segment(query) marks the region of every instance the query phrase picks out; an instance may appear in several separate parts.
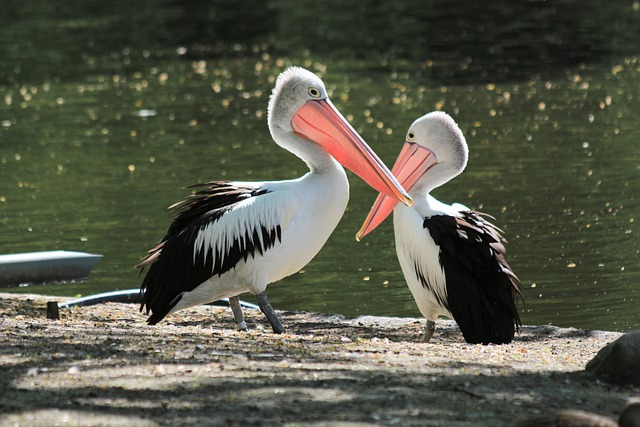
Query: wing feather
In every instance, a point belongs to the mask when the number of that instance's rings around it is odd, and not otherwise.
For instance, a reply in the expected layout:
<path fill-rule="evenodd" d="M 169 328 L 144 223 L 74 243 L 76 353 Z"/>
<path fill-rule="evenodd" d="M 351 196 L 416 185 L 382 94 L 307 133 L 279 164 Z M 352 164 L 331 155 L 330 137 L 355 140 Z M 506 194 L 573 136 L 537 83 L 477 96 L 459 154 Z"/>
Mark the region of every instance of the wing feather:
<path fill-rule="evenodd" d="M 158 323 L 179 300 L 182 293 L 191 291 L 213 276 L 220 276 L 237 267 L 238 263 L 264 255 L 281 242 L 281 230 L 286 228 L 299 209 L 299 200 L 294 192 L 283 190 L 272 192 L 258 186 L 228 182 L 212 182 L 198 185 L 201 189 L 170 207 L 175 217 L 162 241 L 144 257 L 136 267 L 142 268 L 149 267 L 141 287 L 142 301 L 140 310 L 153 313 L 148 323 Z"/>
<path fill-rule="evenodd" d="M 519 280 L 505 260 L 504 238 L 500 229 L 485 219 L 478 212 L 466 210 L 458 213 L 458 216 L 436 215 L 424 219 L 424 225 L 440 249 L 440 261 L 445 271 L 448 302 L 449 309 L 468 342 L 481 343 L 509 343 L 513 338 L 514 332 L 520 325 L 520 320 L 516 305 L 516 295 L 522 297 L 519 287 Z"/>

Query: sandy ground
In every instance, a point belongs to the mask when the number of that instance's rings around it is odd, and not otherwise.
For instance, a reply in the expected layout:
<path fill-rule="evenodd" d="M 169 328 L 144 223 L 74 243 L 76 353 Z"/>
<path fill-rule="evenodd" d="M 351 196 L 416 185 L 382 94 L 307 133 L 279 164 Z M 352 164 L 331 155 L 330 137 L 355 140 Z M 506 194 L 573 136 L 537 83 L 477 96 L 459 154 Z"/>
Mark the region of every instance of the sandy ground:
<path fill-rule="evenodd" d="M 199 307 L 175 314 L 159 325 L 148 327 L 134 305 L 112 303 L 60 310 L 61 321 L 47 320 L 45 314 L 48 297 L 0 294 L 0 426 L 179 426 L 282 425 L 326 426 L 413 425 L 514 425 L 524 420 L 549 416 L 561 409 L 582 409 L 616 418 L 629 398 L 640 395 L 640 388 L 607 385 L 584 373 L 584 367 L 600 348 L 619 337 L 620 333 L 557 328 L 552 326 L 524 327 L 511 346 L 467 345 L 453 322 L 440 321 L 432 343 L 417 343 L 425 324 L 423 319 L 364 317 L 352 319 L 308 313 L 280 312 L 288 333 L 274 336 L 261 313 L 246 309 L 250 332 L 235 332 L 230 308 Z"/>

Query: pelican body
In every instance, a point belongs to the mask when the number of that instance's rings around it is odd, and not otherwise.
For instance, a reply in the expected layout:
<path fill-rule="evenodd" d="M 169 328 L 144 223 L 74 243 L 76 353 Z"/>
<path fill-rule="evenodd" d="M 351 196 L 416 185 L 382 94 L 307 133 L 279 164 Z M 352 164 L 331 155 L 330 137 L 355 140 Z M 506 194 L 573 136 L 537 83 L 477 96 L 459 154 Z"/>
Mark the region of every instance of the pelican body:
<path fill-rule="evenodd" d="M 461 173 L 467 165 L 468 148 L 463 134 L 453 119 L 444 112 L 432 112 L 416 120 L 409 129 L 405 142 L 392 171 L 414 200 L 412 207 L 401 206 L 384 194 L 379 195 L 356 238 L 359 240 L 374 229 L 393 211 L 394 230 L 397 256 L 406 281 L 421 313 L 427 320 L 427 328 L 422 341 L 429 341 L 435 329 L 435 322 L 440 315 L 455 319 L 468 343 L 498 344 L 510 343 L 521 323 L 516 305 L 516 294 L 520 295 L 519 281 L 505 260 L 504 240 L 501 230 L 488 221 L 485 215 L 459 204 L 447 205 L 428 194 Z"/>
<path fill-rule="evenodd" d="M 311 171 L 299 179 L 262 182 L 236 182 L 218 181 L 195 185 L 196 191 L 171 207 L 175 216 L 164 238 L 136 267 L 148 269 L 141 287 L 142 301 L 140 309 L 150 315 L 147 322 L 154 325 L 168 315 L 182 309 L 228 297 L 239 328 L 247 330 L 237 296 L 247 291 L 257 295 L 259 305 L 277 334 L 285 331 L 266 295 L 267 285 L 299 271 L 320 251 L 344 213 L 349 197 L 349 185 L 342 164 L 361 177 L 375 189 L 405 203 L 411 203 L 411 199 L 381 161 L 329 100 L 324 84 L 315 74 L 293 66 L 279 76 L 269 101 L 268 126 L 274 141 L 303 160 Z"/>

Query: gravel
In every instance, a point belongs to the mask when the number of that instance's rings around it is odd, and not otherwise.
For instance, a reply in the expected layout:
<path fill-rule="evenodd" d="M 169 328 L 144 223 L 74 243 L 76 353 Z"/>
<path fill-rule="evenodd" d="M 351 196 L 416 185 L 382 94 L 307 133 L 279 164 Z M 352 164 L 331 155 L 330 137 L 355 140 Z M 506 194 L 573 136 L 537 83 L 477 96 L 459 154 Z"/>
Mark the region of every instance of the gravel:
<path fill-rule="evenodd" d="M 60 320 L 46 320 L 46 301 L 66 299 L 34 295 L 0 294 L 0 426 L 212 426 L 281 425 L 328 426 L 411 425 L 510 426 L 532 419 L 550 419 L 560 410 L 580 410 L 617 418 L 628 400 L 640 395 L 640 387 L 609 385 L 584 372 L 585 366 L 603 346 L 622 335 L 615 332 L 581 330 L 549 326 L 524 326 L 511 345 L 473 345 L 465 343 L 454 321 L 439 321 L 431 343 L 418 343 L 424 328 L 424 319 L 371 317 L 346 318 L 342 316 L 300 312 L 279 312 L 288 333 L 274 335 L 261 312 L 245 309 L 249 332 L 235 331 L 231 309 L 207 306 L 180 311 L 156 326 L 147 326 L 136 305 L 111 303 L 60 310 Z"/>

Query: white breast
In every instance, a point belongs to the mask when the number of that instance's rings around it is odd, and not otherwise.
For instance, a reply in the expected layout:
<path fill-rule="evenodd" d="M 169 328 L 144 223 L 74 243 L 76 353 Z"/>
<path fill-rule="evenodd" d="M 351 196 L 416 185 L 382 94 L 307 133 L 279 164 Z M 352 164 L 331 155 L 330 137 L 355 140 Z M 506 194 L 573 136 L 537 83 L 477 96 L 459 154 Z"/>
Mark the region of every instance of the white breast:
<path fill-rule="evenodd" d="M 424 218 L 415 208 L 398 205 L 394 211 L 394 225 L 397 256 L 408 286 L 422 315 L 429 320 L 435 321 L 441 315 L 452 317 L 450 313 L 439 301 L 446 301 L 447 296 L 446 289 L 446 277 L 439 261 L 439 248 L 432 239 L 428 231 L 423 226 Z M 420 275 L 429 285 L 423 284 Z"/>
<path fill-rule="evenodd" d="M 280 215 L 281 239 L 261 255 L 257 253 L 237 263 L 234 268 L 219 276 L 215 275 L 190 292 L 186 293 L 171 312 L 195 305 L 248 292 L 259 294 L 266 290 L 267 285 L 297 272 L 309 263 L 324 245 L 339 222 L 346 208 L 349 196 L 349 187 L 345 172 L 340 166 L 327 173 L 309 173 L 299 179 L 294 180 L 264 183 L 263 188 L 269 191 L 269 208 L 261 212 L 271 211 L 272 215 Z M 228 240 L 223 237 L 210 235 L 202 237 L 195 250 L 205 250 L 225 244 Z M 242 207 L 247 209 L 247 214 L 255 215 L 250 210 L 259 208 L 260 201 Z M 264 218 L 272 225 L 274 218 Z M 241 231 L 242 226 L 238 224 L 237 229 Z"/>
<path fill-rule="evenodd" d="M 297 180 L 273 184 L 277 187 L 289 188 L 297 194 L 300 200 L 300 208 L 287 227 L 282 229 L 282 242 L 265 261 L 272 264 L 265 266 L 270 275 L 262 280 L 271 283 L 281 279 L 297 272 L 309 263 L 322 248 L 338 224 L 344 213 L 349 199 L 349 187 L 345 172 L 339 167 L 333 173 L 327 174 L 310 173 Z"/>

